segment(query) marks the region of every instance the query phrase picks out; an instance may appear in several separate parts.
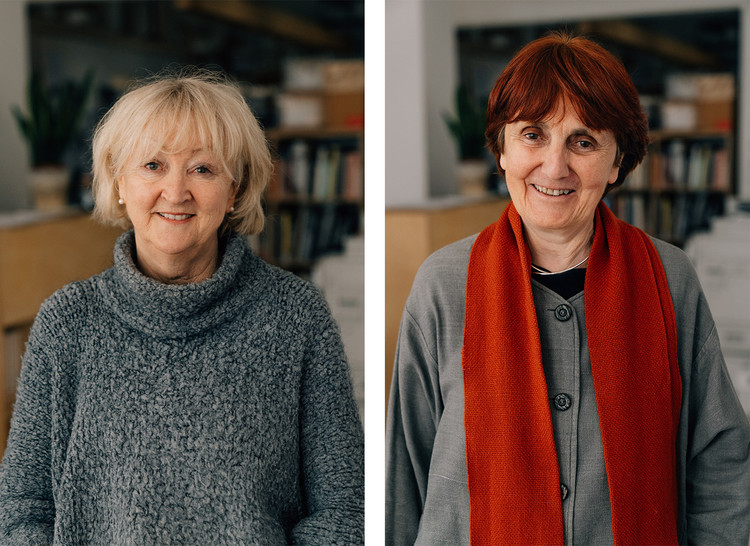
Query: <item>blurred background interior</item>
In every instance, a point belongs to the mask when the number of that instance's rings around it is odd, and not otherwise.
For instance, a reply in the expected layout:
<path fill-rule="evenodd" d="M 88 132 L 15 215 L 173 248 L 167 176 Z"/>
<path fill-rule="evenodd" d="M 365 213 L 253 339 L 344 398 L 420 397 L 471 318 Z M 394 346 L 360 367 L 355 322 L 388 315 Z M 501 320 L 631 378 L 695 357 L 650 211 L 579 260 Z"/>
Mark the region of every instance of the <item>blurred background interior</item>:
<path fill-rule="evenodd" d="M 608 204 L 622 218 L 653 235 L 683 248 L 693 260 L 715 318 L 729 370 L 745 409 L 750 414 L 750 122 L 750 2 L 746 0 L 710 2 L 687 0 L 603 1 L 482 0 L 386 1 L 386 235 L 386 398 L 387 402 L 400 317 L 417 268 L 430 253 L 449 243 L 477 232 L 497 219 L 508 200 L 507 188 L 482 137 L 487 97 L 498 75 L 520 47 L 552 30 L 564 29 L 593 38 L 620 58 L 633 79 L 649 118 L 651 144 L 647 159 L 621 188 L 608 196 Z M 455 139 L 456 125 L 465 137 Z"/>
<path fill-rule="evenodd" d="M 65 283 L 100 272 L 111 264 L 113 242 L 121 230 L 97 225 L 90 220 L 90 135 L 96 122 L 135 79 L 187 65 L 224 71 L 241 85 L 243 93 L 265 130 L 277 165 L 264 199 L 268 219 L 263 233 L 251 239 L 251 246 L 266 260 L 311 280 L 322 290 L 340 327 L 351 367 L 360 413 L 364 408 L 364 164 L 364 0 L 192 0 L 64 1 L 4 0 L 0 2 L 0 35 L 2 39 L 0 95 L 0 250 L 0 455 L 4 448 L 17 377 L 28 329 L 42 300 Z M 22 124 L 35 124 L 35 138 L 25 137 Z"/>

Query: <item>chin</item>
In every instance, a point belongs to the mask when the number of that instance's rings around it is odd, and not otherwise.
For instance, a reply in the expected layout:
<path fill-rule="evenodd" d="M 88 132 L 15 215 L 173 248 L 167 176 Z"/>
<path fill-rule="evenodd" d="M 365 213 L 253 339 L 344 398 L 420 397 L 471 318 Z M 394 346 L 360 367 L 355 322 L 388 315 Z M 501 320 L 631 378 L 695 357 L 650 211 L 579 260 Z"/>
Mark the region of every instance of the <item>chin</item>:
<path fill-rule="evenodd" d="M 531 219 L 533 225 L 540 229 L 549 230 L 569 230 L 574 225 L 569 216 L 561 217 L 552 217 L 548 215 L 542 215 Z"/>
<path fill-rule="evenodd" d="M 157 247 L 157 248 L 160 253 L 164 255 L 173 256 L 177 257 L 186 252 L 189 247 L 182 245 L 161 245 Z"/>
<path fill-rule="evenodd" d="M 162 253 L 170 255 L 178 255 L 197 245 L 196 242 L 188 240 L 184 237 L 174 236 L 163 236 L 158 238 L 154 242 L 153 247 Z"/>

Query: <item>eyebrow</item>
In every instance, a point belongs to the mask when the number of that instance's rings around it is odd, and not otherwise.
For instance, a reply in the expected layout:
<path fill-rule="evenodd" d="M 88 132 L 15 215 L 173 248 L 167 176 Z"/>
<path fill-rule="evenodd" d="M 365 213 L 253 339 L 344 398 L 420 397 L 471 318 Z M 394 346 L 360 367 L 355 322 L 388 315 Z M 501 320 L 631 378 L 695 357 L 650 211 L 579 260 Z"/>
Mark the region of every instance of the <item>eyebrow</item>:
<path fill-rule="evenodd" d="M 578 129 L 574 129 L 572 133 L 571 132 L 571 136 L 587 136 L 597 140 L 597 134 L 595 134 L 591 129 L 585 128 L 580 128 Z"/>
<path fill-rule="evenodd" d="M 590 128 L 584 126 L 574 128 L 569 134 L 569 136 L 587 136 L 594 139 L 598 138 L 598 134 L 604 133 L 604 131 L 596 131 Z M 518 122 L 527 126 L 539 128 L 545 130 L 549 129 L 550 125 L 549 122 L 543 121 L 523 121 L 519 120 Z"/>
<path fill-rule="evenodd" d="M 594 133 L 603 132 L 601 131 L 597 131 L 585 126 L 574 128 L 571 132 L 571 134 L 581 134 L 594 136 Z M 519 120 L 520 123 L 541 128 L 543 129 L 547 129 L 550 127 L 550 123 L 545 121 L 523 121 Z"/>

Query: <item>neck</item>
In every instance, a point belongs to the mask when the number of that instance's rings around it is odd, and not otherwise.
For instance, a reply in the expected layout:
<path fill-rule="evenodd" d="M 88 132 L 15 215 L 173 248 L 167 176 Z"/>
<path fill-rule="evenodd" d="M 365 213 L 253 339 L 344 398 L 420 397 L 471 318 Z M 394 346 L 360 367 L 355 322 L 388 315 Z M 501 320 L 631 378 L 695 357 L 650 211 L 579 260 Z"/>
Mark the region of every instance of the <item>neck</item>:
<path fill-rule="evenodd" d="M 594 224 L 592 220 L 589 229 L 572 234 L 554 231 L 532 230 L 524 227 L 524 235 L 531 253 L 531 260 L 533 264 L 550 272 L 554 273 L 566 270 L 575 266 L 587 258 L 593 242 Z"/>
<path fill-rule="evenodd" d="M 218 240 L 216 245 L 210 253 L 203 252 L 199 255 L 173 255 L 157 253 L 153 254 L 140 251 L 136 242 L 136 257 L 135 261 L 138 268 L 143 274 L 165 284 L 187 284 L 201 282 L 211 277 L 218 268 Z"/>

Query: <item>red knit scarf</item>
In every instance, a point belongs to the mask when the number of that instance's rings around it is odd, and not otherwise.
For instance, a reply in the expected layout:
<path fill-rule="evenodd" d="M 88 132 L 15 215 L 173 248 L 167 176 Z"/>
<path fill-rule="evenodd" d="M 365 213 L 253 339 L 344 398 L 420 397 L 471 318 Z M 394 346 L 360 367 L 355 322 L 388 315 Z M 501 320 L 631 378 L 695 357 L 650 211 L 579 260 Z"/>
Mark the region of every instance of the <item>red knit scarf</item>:
<path fill-rule="evenodd" d="M 527 544 L 564 544 L 560 477 L 531 282 L 530 253 L 524 240 L 521 219 L 511 203 L 496 223 L 483 230 L 473 245 L 469 260 L 462 364 L 465 396 L 465 428 L 472 545 Z M 677 542 L 676 438 L 681 400 L 681 384 L 676 353 L 676 330 L 673 306 L 663 267 L 654 245 L 643 232 L 617 219 L 605 205 L 600 203 L 595 216 L 595 234 L 585 281 L 585 320 L 610 496 L 614 544 L 668 544 Z"/>

